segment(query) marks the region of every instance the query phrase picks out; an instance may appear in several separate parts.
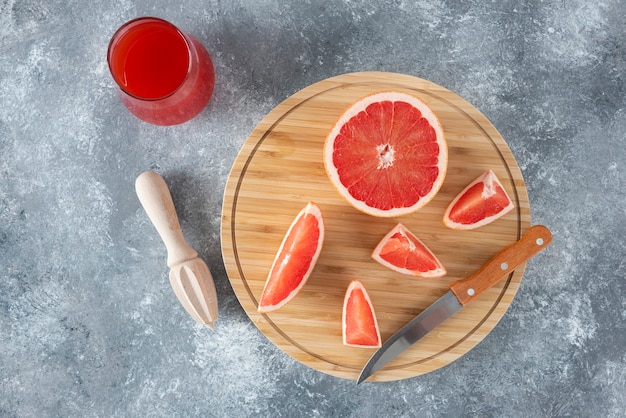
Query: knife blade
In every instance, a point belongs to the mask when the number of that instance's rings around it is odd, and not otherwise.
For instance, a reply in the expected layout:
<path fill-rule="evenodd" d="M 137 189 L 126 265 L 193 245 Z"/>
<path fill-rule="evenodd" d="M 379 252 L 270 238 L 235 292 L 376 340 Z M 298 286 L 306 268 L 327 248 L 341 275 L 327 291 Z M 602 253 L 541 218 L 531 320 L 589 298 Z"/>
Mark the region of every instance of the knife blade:
<path fill-rule="evenodd" d="M 186 242 L 183 236 L 170 192 L 163 178 L 154 171 L 147 171 L 140 174 L 136 180 L 135 185 L 137 195 L 148 216 L 160 235 L 167 249 L 167 264 L 170 269 L 169 279 L 173 290 L 179 301 L 188 313 L 199 323 L 212 329 L 218 316 L 218 307 L 217 296 L 213 279 L 206 263 L 198 257 L 198 253 Z"/>
<path fill-rule="evenodd" d="M 453 282 L 447 292 L 436 301 L 389 338 L 372 356 L 362 370 L 357 381 L 357 385 L 368 378 L 443 322 L 497 283 L 504 277 L 515 270 L 518 266 L 528 260 L 548 246 L 552 240 L 552 235 L 547 227 L 540 225 L 534 225 L 519 240 L 502 250 L 485 263 L 481 268 L 467 278 Z"/>

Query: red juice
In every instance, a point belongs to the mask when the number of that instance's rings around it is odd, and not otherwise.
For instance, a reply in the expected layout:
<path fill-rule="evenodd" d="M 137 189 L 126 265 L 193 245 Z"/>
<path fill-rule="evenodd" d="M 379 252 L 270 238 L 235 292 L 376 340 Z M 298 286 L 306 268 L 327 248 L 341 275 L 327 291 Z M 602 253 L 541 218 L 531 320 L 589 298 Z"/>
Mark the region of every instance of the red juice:
<path fill-rule="evenodd" d="M 114 78 L 121 90 L 121 99 L 128 109 L 142 120 L 158 125 L 172 125 L 184 122 L 196 116 L 208 103 L 214 87 L 214 68 L 208 52 L 197 40 L 181 32 L 173 25 L 161 19 L 148 17 L 136 19 L 127 23 L 118 30 L 111 41 L 108 54 L 109 67 Z"/>

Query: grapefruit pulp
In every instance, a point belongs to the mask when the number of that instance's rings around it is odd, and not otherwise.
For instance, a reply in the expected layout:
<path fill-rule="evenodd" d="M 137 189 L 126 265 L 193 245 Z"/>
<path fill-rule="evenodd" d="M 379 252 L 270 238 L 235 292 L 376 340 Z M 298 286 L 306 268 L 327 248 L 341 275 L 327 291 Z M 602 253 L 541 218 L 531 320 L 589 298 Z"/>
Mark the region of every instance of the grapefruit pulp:
<path fill-rule="evenodd" d="M 401 216 L 416 211 L 428 203 L 436 195 L 444 181 L 447 168 L 447 146 L 440 122 L 430 107 L 419 98 L 400 92 L 379 92 L 361 98 L 343 112 L 328 134 L 324 146 L 324 161 L 326 171 L 332 183 L 346 200 L 356 208 L 370 215 L 385 217 Z"/>
<path fill-rule="evenodd" d="M 356 347 L 381 347 L 381 339 L 378 325 L 374 309 L 372 303 L 366 290 L 360 281 L 355 280 L 350 283 L 347 289 L 344 300 L 342 319 L 342 327 L 343 341 L 344 345 Z"/>
<path fill-rule="evenodd" d="M 258 307 L 258 312 L 265 313 L 278 309 L 283 306 L 297 294 L 305 284 L 314 268 L 322 248 L 324 237 L 324 227 L 322 214 L 319 206 L 310 201 L 298 214 L 288 229 L 278 250 L 266 281 Z"/>
<path fill-rule="evenodd" d="M 407 228 L 403 224 L 399 223 L 383 238 L 374 250 L 371 256 L 375 260 L 387 267 L 400 273 L 425 278 L 436 278 L 444 276 L 447 272 L 444 266 L 424 243 L 420 240 Z"/>
<path fill-rule="evenodd" d="M 467 230 L 474 229 L 492 222 L 503 216 L 514 208 L 514 204 L 510 199 L 500 181 L 492 170 L 488 170 L 473 181 L 454 198 L 445 211 L 443 219 L 444 224 L 450 228 L 458 230 Z"/>

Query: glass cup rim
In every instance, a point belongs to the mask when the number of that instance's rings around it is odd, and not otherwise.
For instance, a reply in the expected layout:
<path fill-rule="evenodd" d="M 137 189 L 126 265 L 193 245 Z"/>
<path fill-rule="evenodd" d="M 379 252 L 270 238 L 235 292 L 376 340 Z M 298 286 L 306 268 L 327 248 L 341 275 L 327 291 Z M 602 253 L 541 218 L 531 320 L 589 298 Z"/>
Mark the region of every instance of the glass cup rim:
<path fill-rule="evenodd" d="M 172 96 L 179 91 L 189 78 L 192 68 L 192 49 L 191 44 L 184 32 L 180 30 L 177 26 L 166 20 L 158 17 L 148 16 L 143 16 L 132 19 L 126 22 L 117 29 L 110 39 L 107 51 L 107 61 L 109 69 L 113 79 L 119 88 L 127 95 L 138 100 L 145 101 L 156 101 L 163 100 Z M 188 66 L 186 75 L 176 89 L 164 96 L 156 98 L 147 98 L 139 96 L 128 91 L 117 79 L 113 71 L 111 61 L 112 50 L 113 50 L 115 41 L 131 26 L 135 26 L 146 21 L 157 21 L 166 24 L 175 30 L 182 38 L 187 48 L 188 58 Z"/>

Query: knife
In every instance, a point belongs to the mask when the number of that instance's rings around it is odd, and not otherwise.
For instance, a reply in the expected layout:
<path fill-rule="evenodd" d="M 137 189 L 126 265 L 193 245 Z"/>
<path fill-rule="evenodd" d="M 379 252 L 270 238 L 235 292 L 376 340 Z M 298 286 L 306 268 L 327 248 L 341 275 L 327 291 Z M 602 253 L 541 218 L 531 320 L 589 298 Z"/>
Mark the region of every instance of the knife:
<path fill-rule="evenodd" d="M 216 291 L 212 276 L 205 262 L 199 258 L 197 252 L 187 244 L 183 236 L 170 192 L 163 178 L 154 171 L 147 171 L 140 174 L 136 180 L 135 185 L 137 195 L 149 218 L 154 225 L 166 246 L 168 255 L 167 264 L 170 269 L 169 279 L 174 292 L 181 304 L 192 317 L 199 323 L 212 329 L 218 316 L 218 307 Z"/>
<path fill-rule="evenodd" d="M 531 258 L 549 245 L 552 240 L 552 234 L 545 226 L 537 225 L 528 229 L 521 239 L 501 251 L 484 264 L 481 268 L 469 277 L 453 282 L 447 292 L 388 339 L 372 356 L 361 372 L 356 384 L 362 382 L 423 337 L 444 321 L 460 310 L 517 268 L 521 264 Z"/>

